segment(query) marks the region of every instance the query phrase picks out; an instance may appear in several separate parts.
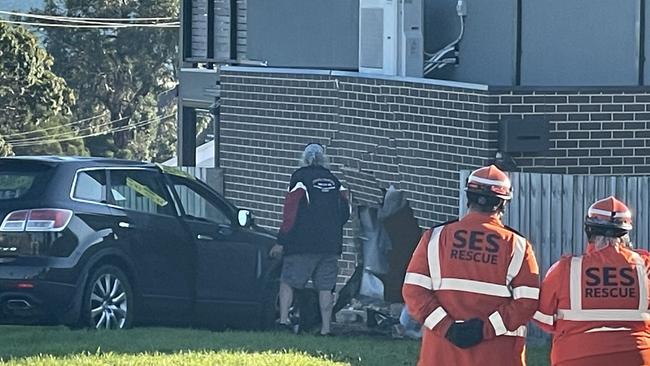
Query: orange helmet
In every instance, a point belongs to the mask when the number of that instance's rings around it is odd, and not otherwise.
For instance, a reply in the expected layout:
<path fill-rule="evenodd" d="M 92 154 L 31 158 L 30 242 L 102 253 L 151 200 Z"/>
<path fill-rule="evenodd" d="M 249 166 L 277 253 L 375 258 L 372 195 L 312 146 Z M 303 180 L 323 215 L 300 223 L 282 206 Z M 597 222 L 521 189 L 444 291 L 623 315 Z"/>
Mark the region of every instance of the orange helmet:
<path fill-rule="evenodd" d="M 628 233 L 632 228 L 632 215 L 629 209 L 624 203 L 613 196 L 597 201 L 589 207 L 585 221 L 585 230 L 587 234 L 602 235 L 610 237 L 619 237 Z"/>
<path fill-rule="evenodd" d="M 510 200 L 512 197 L 512 186 L 509 177 L 502 171 L 494 165 L 490 165 L 473 171 L 467 179 L 465 191 L 481 195 L 497 197 L 503 200 Z"/>

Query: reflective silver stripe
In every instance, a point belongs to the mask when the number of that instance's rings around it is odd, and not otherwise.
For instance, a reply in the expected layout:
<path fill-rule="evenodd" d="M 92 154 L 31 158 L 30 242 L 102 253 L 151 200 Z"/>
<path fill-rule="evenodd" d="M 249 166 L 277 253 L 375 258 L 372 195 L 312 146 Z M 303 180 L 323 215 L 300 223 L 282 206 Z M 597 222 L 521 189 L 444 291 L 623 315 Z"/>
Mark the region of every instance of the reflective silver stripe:
<path fill-rule="evenodd" d="M 552 326 L 554 325 L 554 316 L 543 313 L 537 310 L 533 316 L 533 320 L 534 319 L 542 323 Z"/>
<path fill-rule="evenodd" d="M 572 310 L 558 309 L 557 314 L 559 319 L 571 321 L 650 321 L 650 314 L 646 312 L 642 312 L 638 310 L 622 309 L 598 309 L 576 310 Z"/>
<path fill-rule="evenodd" d="M 508 287 L 486 282 L 462 279 L 450 278 L 442 278 L 439 290 L 454 290 L 501 297 L 511 297 L 512 295 Z"/>
<path fill-rule="evenodd" d="M 488 318 L 495 331 L 496 336 L 509 336 L 526 337 L 527 333 L 527 328 L 524 324 L 516 329 L 517 330 L 511 331 L 507 330 L 503 320 L 499 312 L 495 310 L 495 312 L 491 314 Z"/>
<path fill-rule="evenodd" d="M 537 288 L 525 286 L 518 286 L 520 287 L 513 288 L 512 292 L 513 298 L 514 299 L 516 300 L 520 298 L 534 299 L 535 300 L 539 299 L 540 288 Z"/>
<path fill-rule="evenodd" d="M 513 336 L 524 337 L 524 339 L 527 335 L 527 328 L 524 324 L 514 331 L 508 331 L 502 336 Z"/>
<path fill-rule="evenodd" d="M 526 249 L 526 240 L 522 237 L 517 235 L 515 241 L 514 252 L 508 268 L 507 277 L 504 285 L 472 280 L 451 278 L 442 278 L 441 274 L 440 255 L 440 234 L 445 226 L 440 226 L 433 229 L 428 245 L 427 252 L 430 276 L 432 281 L 432 290 L 455 290 L 501 297 L 512 297 L 513 295 L 508 286 L 513 278 L 518 274 L 522 266 Z M 530 291 L 522 289 L 520 294 L 528 294 L 532 296 Z"/>
<path fill-rule="evenodd" d="M 440 288 L 441 280 L 441 270 L 440 261 L 439 244 L 440 234 L 444 226 L 440 226 L 432 229 L 432 234 L 430 240 L 428 244 L 428 252 L 429 272 L 431 277 L 432 283 L 432 290 L 437 290 Z"/>
<path fill-rule="evenodd" d="M 302 182 L 298 182 L 290 191 L 291 192 L 293 192 L 299 189 L 300 189 L 304 190 L 307 201 L 309 204 L 309 195 L 308 191 L 306 187 Z"/>
<path fill-rule="evenodd" d="M 424 322 L 424 326 L 431 330 L 441 321 L 447 316 L 447 312 L 440 306 L 437 308 L 428 316 L 427 317 Z"/>
<path fill-rule="evenodd" d="M 607 211 L 594 208 L 589 208 L 588 215 L 592 215 L 595 214 L 604 216 L 611 217 L 612 212 Z M 616 212 L 613 217 L 616 218 L 631 218 L 632 216 L 630 210 L 623 212 Z"/>
<path fill-rule="evenodd" d="M 493 312 L 488 318 L 490 322 L 494 329 L 496 336 L 504 335 L 508 331 L 505 325 L 501 316 L 498 311 Z"/>
<path fill-rule="evenodd" d="M 522 237 L 518 235 L 515 235 L 515 241 L 513 251 L 513 255 L 509 264 L 506 277 L 506 286 L 508 286 L 514 277 L 516 277 L 520 271 L 523 264 L 524 258 L 526 251 L 526 240 Z"/>
<path fill-rule="evenodd" d="M 432 281 L 430 277 L 421 274 L 409 272 L 410 273 L 406 273 L 405 277 L 404 284 L 408 284 L 415 285 L 422 287 L 428 290 L 432 290 Z"/>
<path fill-rule="evenodd" d="M 630 331 L 631 329 L 632 328 L 622 327 L 613 328 L 611 327 L 601 327 L 597 328 L 593 328 L 586 331 L 584 333 L 604 332 L 615 331 Z"/>
<path fill-rule="evenodd" d="M 642 312 L 648 312 L 648 275 L 643 258 L 637 253 L 633 251 L 632 257 L 634 260 L 638 279 L 639 287 L 639 304 L 638 309 Z"/>
<path fill-rule="evenodd" d="M 352 196 L 348 189 L 341 185 L 339 191 L 339 192 L 344 193 L 342 192 L 347 192 L 348 208 L 348 212 L 351 216 L 352 212 L 352 203 L 351 205 L 352 200 Z"/>
<path fill-rule="evenodd" d="M 582 270 L 581 272 L 582 264 L 582 257 L 572 257 L 570 265 L 570 302 L 571 310 L 577 311 L 582 309 L 582 295 L 581 290 Z"/>
<path fill-rule="evenodd" d="M 474 175 L 470 175 L 468 178 L 468 182 L 475 182 L 490 185 L 492 185 L 509 188 L 511 187 L 511 184 L 509 180 L 507 181 L 502 181 L 489 179 L 478 177 Z"/>
<path fill-rule="evenodd" d="M 564 309 L 558 309 L 557 314 L 559 319 L 574 321 L 646 321 L 650 320 L 650 313 L 648 313 L 648 283 L 647 270 L 641 256 L 636 253 L 631 253 L 635 264 L 639 286 L 639 303 L 638 308 L 634 310 L 628 309 L 582 309 L 582 257 L 576 257 L 572 258 L 570 268 L 570 298 L 571 306 L 570 310 Z"/>

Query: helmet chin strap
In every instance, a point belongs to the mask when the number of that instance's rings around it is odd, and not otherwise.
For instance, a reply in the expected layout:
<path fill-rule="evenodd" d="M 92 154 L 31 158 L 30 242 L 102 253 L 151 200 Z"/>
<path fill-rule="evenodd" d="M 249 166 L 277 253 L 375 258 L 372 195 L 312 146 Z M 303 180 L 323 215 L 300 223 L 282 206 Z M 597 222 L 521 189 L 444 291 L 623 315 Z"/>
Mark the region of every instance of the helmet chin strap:
<path fill-rule="evenodd" d="M 608 228 L 593 226 L 585 225 L 585 233 L 589 236 L 599 236 L 615 238 L 619 238 L 629 233 L 624 230 L 620 229 Z"/>
<path fill-rule="evenodd" d="M 507 201 L 502 199 L 498 199 L 498 202 L 494 203 L 494 197 L 489 197 L 481 195 L 468 192 L 467 206 L 472 209 L 472 204 L 474 204 L 476 210 L 483 212 L 488 212 L 494 214 L 498 214 L 500 219 L 504 214 Z"/>

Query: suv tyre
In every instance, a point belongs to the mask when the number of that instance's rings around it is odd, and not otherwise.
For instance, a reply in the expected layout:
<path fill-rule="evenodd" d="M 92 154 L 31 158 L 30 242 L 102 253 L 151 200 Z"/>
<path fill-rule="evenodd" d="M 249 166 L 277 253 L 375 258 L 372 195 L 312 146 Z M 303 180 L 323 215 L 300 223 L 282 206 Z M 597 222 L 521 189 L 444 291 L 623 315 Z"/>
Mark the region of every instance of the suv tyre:
<path fill-rule="evenodd" d="M 134 293 L 129 280 L 125 273 L 120 269 L 112 265 L 103 265 L 93 271 L 85 287 L 82 311 L 82 319 L 88 327 L 99 329 L 123 329 L 130 328 L 133 323 L 134 301 Z"/>

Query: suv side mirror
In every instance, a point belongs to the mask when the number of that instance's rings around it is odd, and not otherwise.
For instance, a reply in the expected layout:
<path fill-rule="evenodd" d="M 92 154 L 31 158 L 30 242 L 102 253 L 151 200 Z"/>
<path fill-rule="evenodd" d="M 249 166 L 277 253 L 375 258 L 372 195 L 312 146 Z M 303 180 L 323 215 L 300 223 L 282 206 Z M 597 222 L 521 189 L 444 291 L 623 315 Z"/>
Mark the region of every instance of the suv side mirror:
<path fill-rule="evenodd" d="M 253 223 L 253 218 L 252 214 L 249 210 L 241 209 L 238 212 L 238 222 L 241 227 L 248 227 L 252 225 Z"/>

